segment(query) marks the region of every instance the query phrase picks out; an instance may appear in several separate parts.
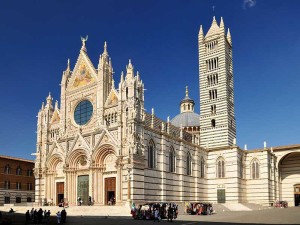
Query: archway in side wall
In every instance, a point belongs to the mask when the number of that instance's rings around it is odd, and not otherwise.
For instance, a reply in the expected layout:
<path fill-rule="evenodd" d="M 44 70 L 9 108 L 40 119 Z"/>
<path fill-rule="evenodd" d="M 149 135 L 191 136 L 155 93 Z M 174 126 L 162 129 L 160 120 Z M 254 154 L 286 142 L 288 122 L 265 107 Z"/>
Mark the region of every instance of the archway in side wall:
<path fill-rule="evenodd" d="M 117 196 L 121 193 L 117 193 L 117 173 L 116 162 L 117 160 L 116 153 L 113 146 L 109 145 L 103 145 L 96 151 L 94 153 L 92 157 L 94 165 L 96 171 L 94 175 L 95 185 L 94 189 L 95 193 L 95 201 L 101 204 L 109 205 L 113 205 L 116 201 Z"/>
<path fill-rule="evenodd" d="M 300 153 L 298 152 L 293 152 L 295 153 L 290 153 L 285 156 L 280 160 L 278 168 L 279 170 L 279 189 L 280 199 L 284 201 L 287 201 L 289 206 L 291 206 L 300 205 Z"/>

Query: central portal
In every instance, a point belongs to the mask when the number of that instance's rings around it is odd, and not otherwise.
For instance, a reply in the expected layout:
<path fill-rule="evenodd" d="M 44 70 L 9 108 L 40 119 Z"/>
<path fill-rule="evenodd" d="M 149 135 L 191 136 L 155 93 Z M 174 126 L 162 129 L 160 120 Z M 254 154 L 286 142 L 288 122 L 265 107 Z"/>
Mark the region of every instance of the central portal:
<path fill-rule="evenodd" d="M 77 200 L 78 202 L 81 201 L 83 205 L 88 205 L 89 191 L 89 177 L 88 175 L 84 175 L 82 176 L 78 176 L 78 182 L 77 191 L 78 189 L 77 196 Z"/>
<path fill-rule="evenodd" d="M 109 205 L 113 205 L 115 204 L 116 190 L 116 178 L 114 177 L 110 177 L 112 178 L 105 178 L 105 204 Z"/>

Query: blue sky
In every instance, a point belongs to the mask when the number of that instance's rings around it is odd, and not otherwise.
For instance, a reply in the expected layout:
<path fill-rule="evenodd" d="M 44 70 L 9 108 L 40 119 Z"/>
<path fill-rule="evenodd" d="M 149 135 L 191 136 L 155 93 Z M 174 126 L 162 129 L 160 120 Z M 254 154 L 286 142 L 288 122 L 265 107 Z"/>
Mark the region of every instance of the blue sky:
<path fill-rule="evenodd" d="M 299 61 L 300 43 L 300 1 L 284 0 L 245 0 L 181 0 L 148 1 L 132 0 L 83 1 L 79 0 L 26 1 L 2 0 L 0 4 L 0 68 L 1 123 L 0 136 L 0 154 L 32 159 L 31 153 L 36 151 L 36 116 L 49 91 L 53 94 L 54 100 L 59 99 L 61 76 L 69 57 L 73 68 L 81 46 L 80 36 L 88 35 L 87 48 L 91 61 L 97 66 L 99 55 L 103 50 L 103 42 L 108 41 L 108 49 L 115 70 L 114 79 L 119 82 L 120 74 L 130 59 L 144 82 L 146 90 L 145 97 L 145 107 L 149 113 L 154 106 L 157 116 L 165 120 L 169 114 L 172 119 L 179 111 L 179 102 L 184 97 L 185 85 L 189 86 L 191 97 L 196 101 L 196 112 L 199 113 L 198 56 L 197 37 L 200 23 L 207 33 L 215 14 L 218 24 L 222 15 L 226 26 L 230 28 L 233 42 L 233 55 L 235 95 L 235 112 L 237 124 L 237 144 L 243 148 L 246 143 L 249 149 L 261 148 L 266 140 L 268 146 L 286 145 L 299 143 L 300 123 L 299 115 L 300 109 L 299 99 L 300 93 L 300 65 Z"/>

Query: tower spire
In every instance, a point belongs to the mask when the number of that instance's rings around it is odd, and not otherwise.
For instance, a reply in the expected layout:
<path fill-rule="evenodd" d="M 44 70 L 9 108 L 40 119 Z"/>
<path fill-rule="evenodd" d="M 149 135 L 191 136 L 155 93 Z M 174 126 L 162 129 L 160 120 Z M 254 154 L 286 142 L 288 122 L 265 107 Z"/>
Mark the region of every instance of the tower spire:
<path fill-rule="evenodd" d="M 107 48 L 107 42 L 105 40 L 104 44 L 104 48 L 103 55 L 105 54 L 108 55 Z"/>
<path fill-rule="evenodd" d="M 221 17 L 220 26 L 220 28 L 224 28 L 224 24 L 223 17 Z"/>
<path fill-rule="evenodd" d="M 185 90 L 186 96 L 187 98 L 188 96 L 188 86 L 186 86 L 186 92 Z"/>
<path fill-rule="evenodd" d="M 228 27 L 227 35 L 227 39 L 230 44 L 232 44 L 231 33 L 230 35 L 230 30 Z"/>
<path fill-rule="evenodd" d="M 200 25 L 200 27 L 198 36 L 199 40 L 200 38 L 203 39 L 204 37 L 204 35 L 202 25 Z"/>

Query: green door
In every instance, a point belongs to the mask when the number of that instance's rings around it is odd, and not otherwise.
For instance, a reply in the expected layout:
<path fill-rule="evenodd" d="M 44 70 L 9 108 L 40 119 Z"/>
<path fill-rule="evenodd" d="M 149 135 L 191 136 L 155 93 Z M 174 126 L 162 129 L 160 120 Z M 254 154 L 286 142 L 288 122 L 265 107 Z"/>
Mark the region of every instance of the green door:
<path fill-rule="evenodd" d="M 225 203 L 226 200 L 225 195 L 225 189 L 218 189 L 217 192 L 217 197 L 218 203 Z"/>
<path fill-rule="evenodd" d="M 84 175 L 82 176 L 78 176 L 78 180 L 77 193 L 77 201 L 79 197 L 82 201 L 83 206 L 84 205 L 88 205 L 89 189 L 89 177 L 88 175 Z"/>

